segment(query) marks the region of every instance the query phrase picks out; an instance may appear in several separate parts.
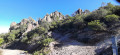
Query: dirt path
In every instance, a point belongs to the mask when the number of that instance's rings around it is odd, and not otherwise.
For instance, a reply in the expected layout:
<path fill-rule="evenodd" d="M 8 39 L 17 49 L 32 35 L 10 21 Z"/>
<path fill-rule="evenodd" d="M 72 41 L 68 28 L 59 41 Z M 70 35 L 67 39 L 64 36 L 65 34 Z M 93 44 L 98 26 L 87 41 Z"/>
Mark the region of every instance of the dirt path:
<path fill-rule="evenodd" d="M 85 45 L 76 41 L 71 41 L 67 43 L 64 43 L 62 47 L 54 48 L 54 50 L 48 55 L 95 55 L 96 54 L 95 49 L 96 51 L 97 46 L 83 46 Z"/>
<path fill-rule="evenodd" d="M 74 40 L 69 39 L 69 38 L 71 34 L 67 34 L 63 36 L 60 34 L 55 33 L 54 36 L 56 40 L 57 38 L 58 43 L 59 41 L 61 45 L 62 42 L 62 45 L 57 47 L 54 46 L 50 54 L 47 55 L 95 55 L 96 54 L 95 50 L 97 49 L 97 46 L 87 46 L 87 45 Z"/>
<path fill-rule="evenodd" d="M 4 49 L 0 49 L 0 55 L 29 55 L 27 54 L 23 51 L 19 50 L 14 50 Z"/>

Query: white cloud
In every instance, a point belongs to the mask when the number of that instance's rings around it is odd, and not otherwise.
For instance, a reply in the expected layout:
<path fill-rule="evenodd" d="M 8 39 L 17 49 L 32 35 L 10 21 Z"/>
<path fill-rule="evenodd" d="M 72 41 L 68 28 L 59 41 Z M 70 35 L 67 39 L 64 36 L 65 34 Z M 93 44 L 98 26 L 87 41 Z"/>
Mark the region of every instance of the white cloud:
<path fill-rule="evenodd" d="M 0 26 L 0 34 L 3 33 L 7 33 L 9 31 L 9 27 L 4 26 Z"/>

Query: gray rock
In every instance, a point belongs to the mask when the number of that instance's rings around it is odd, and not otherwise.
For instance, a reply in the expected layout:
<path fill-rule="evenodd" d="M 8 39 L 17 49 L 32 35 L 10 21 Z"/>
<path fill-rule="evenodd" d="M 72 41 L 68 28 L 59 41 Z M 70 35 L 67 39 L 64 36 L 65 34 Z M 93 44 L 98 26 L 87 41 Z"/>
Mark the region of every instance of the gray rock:
<path fill-rule="evenodd" d="M 29 23 L 29 20 L 27 19 L 23 19 L 20 23 L 20 25 L 25 25 Z"/>
<path fill-rule="evenodd" d="M 75 13 L 81 15 L 82 13 L 82 9 L 79 8 Z"/>
<path fill-rule="evenodd" d="M 16 26 L 18 24 L 16 22 L 12 22 L 10 26 L 11 27 Z"/>
<path fill-rule="evenodd" d="M 46 17 L 45 15 L 44 18 L 41 20 L 44 21 L 50 22 L 54 21 L 61 20 L 65 18 L 64 15 L 63 16 L 60 12 L 56 11 L 50 14 L 51 15 L 47 14 L 46 13 Z"/>
<path fill-rule="evenodd" d="M 16 22 L 12 22 L 9 29 L 10 31 L 16 29 L 18 27 Z"/>

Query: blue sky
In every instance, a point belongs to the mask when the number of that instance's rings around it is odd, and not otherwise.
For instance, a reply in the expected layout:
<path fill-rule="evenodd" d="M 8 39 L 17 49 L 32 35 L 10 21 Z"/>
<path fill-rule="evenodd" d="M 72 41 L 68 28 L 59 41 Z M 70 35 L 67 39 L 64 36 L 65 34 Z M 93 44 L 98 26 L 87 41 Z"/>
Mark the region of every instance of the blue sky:
<path fill-rule="evenodd" d="M 17 22 L 17 23 L 21 21 L 22 19 L 30 17 L 35 18 L 33 19 L 38 20 L 36 19 L 40 17 L 43 18 L 46 14 L 47 13 L 49 14 L 55 11 L 58 11 L 65 15 L 68 14 L 70 15 L 79 8 L 83 9 L 83 10 L 87 9 L 91 11 L 95 10 L 96 9 L 101 6 L 101 3 L 104 2 L 106 3 L 111 2 L 112 4 L 119 5 L 118 3 L 117 3 L 113 0 L 0 0 L 0 30 L 1 32 L 1 28 L 7 27 L 8 29 L 9 27 L 11 22 Z"/>

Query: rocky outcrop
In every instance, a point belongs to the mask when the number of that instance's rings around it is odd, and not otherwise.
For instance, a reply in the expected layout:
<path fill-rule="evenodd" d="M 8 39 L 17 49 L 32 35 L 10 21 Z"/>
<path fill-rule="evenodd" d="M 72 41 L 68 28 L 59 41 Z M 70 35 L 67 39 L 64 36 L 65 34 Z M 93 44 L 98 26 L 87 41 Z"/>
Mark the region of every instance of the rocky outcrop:
<path fill-rule="evenodd" d="M 38 18 L 38 24 L 40 24 L 42 20 L 41 18 Z"/>
<path fill-rule="evenodd" d="M 12 22 L 9 29 L 10 31 L 15 29 L 19 27 L 18 26 L 16 22 Z"/>
<path fill-rule="evenodd" d="M 29 20 L 27 19 L 23 19 L 20 23 L 20 25 L 25 25 L 29 23 Z"/>
<path fill-rule="evenodd" d="M 82 9 L 79 8 L 75 13 L 81 15 L 82 13 Z"/>
<path fill-rule="evenodd" d="M 19 24 L 22 25 L 27 25 L 27 28 L 25 32 L 26 33 L 30 31 L 39 26 L 38 22 L 37 22 L 33 19 L 30 17 L 27 19 L 23 19 L 21 23 Z"/>
<path fill-rule="evenodd" d="M 63 16 L 60 12 L 56 11 L 50 14 L 51 15 L 47 14 L 46 13 L 46 17 L 45 15 L 44 18 L 41 20 L 44 21 L 50 22 L 54 21 L 61 20 L 65 19 L 64 14 Z"/>
<path fill-rule="evenodd" d="M 79 9 L 72 14 L 72 16 L 80 15 L 85 14 L 87 14 L 91 12 L 88 10 L 84 10 L 83 12 L 83 10 L 79 8 Z"/>
<path fill-rule="evenodd" d="M 30 17 L 27 19 L 23 19 L 20 23 L 16 23 L 16 22 L 11 23 L 10 29 L 8 30 L 12 31 L 10 30 L 15 30 L 16 28 L 20 28 L 21 26 L 27 28 L 25 29 L 25 33 L 26 33 L 39 26 L 38 22 L 37 22 L 33 19 Z"/>
<path fill-rule="evenodd" d="M 64 14 L 63 16 L 60 12 L 56 11 L 50 14 L 46 14 L 42 20 L 40 17 L 38 21 L 36 21 L 30 17 L 28 19 L 24 19 L 19 23 L 14 23 L 16 22 L 11 23 L 10 30 L 9 28 L 10 31 L 15 29 L 21 26 L 22 25 L 28 26 L 27 27 L 27 28 L 25 32 L 26 33 L 39 26 L 40 23 L 46 21 L 44 22 L 49 22 L 61 20 L 65 19 Z"/>
<path fill-rule="evenodd" d="M 11 27 L 16 26 L 18 24 L 16 22 L 12 22 L 10 26 Z"/>

